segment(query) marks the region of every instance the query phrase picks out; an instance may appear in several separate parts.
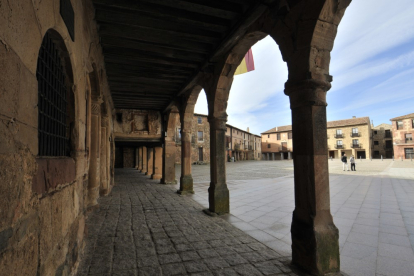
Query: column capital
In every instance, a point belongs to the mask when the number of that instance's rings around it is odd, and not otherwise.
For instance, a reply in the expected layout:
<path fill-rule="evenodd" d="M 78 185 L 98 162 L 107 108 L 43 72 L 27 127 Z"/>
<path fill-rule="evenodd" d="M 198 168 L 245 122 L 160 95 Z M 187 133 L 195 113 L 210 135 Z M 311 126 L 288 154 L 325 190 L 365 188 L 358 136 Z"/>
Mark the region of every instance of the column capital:
<path fill-rule="evenodd" d="M 101 105 L 97 102 L 93 101 L 91 104 L 91 113 L 94 115 L 99 115 L 101 112 Z"/>
<path fill-rule="evenodd" d="M 226 115 L 222 117 L 218 117 L 208 116 L 208 121 L 210 124 L 210 129 L 221 130 L 227 131 L 226 130 L 227 115 Z"/>
<path fill-rule="evenodd" d="M 287 81 L 285 84 L 285 88 L 284 93 L 289 96 L 291 109 L 302 106 L 327 106 L 326 99 L 326 95 L 327 91 L 331 88 L 330 82 L 313 79 L 306 79 L 308 80 L 296 81 Z"/>

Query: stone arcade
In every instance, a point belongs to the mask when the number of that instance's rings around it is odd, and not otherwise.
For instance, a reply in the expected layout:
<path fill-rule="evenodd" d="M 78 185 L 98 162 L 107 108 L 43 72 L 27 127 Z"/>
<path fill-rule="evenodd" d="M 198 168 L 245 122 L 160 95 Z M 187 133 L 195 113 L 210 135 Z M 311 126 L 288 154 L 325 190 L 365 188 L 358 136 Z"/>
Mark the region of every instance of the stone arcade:
<path fill-rule="evenodd" d="M 225 147 L 226 143 L 226 109 L 234 72 L 249 48 L 269 34 L 278 45 L 289 70 L 289 76 L 285 84 L 285 94 L 290 98 L 293 137 L 309 137 L 300 143 L 294 143 L 295 208 L 292 220 L 292 264 L 317 275 L 340 271 L 338 233 L 330 212 L 326 135 L 326 92 L 330 89 L 332 78 L 329 74 L 330 55 L 339 23 L 351 0 L 224 0 L 197 1 L 55 0 L 33 1 L 0 1 L 0 275 L 67 275 L 76 271 L 80 259 L 85 258 L 83 246 L 86 233 L 85 218 L 98 207 L 97 198 L 109 195 L 114 184 L 114 169 L 116 161 L 124 155 L 133 155 L 136 168 L 165 184 L 176 182 L 174 167 L 175 144 L 173 140 L 176 116 L 180 117 L 182 129 L 182 166 L 179 194 L 193 193 L 193 181 L 191 169 L 191 123 L 198 94 L 204 89 L 208 99 L 210 132 L 211 182 L 209 190 L 209 212 L 221 214 L 230 212 L 229 193 L 226 183 Z"/>

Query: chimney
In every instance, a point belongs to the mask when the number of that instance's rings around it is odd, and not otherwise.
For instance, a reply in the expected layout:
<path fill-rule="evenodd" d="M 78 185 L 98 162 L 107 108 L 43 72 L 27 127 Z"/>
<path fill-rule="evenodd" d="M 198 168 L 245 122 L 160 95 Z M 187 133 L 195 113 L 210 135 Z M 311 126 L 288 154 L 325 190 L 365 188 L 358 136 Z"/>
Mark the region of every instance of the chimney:
<path fill-rule="evenodd" d="M 251 132 L 249 130 L 249 127 L 247 127 L 247 132 Z"/>
<path fill-rule="evenodd" d="M 356 118 L 356 116 L 352 116 L 352 118 Z"/>

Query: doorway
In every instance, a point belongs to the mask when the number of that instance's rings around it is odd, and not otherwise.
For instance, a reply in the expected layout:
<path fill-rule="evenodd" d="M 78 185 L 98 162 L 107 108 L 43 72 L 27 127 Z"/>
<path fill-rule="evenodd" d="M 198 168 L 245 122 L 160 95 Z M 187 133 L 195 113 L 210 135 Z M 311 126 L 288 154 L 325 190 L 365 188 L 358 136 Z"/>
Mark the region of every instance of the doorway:
<path fill-rule="evenodd" d="M 203 148 L 201 147 L 197 148 L 199 149 L 198 153 L 199 151 L 199 156 L 198 160 L 201 161 L 203 161 Z"/>

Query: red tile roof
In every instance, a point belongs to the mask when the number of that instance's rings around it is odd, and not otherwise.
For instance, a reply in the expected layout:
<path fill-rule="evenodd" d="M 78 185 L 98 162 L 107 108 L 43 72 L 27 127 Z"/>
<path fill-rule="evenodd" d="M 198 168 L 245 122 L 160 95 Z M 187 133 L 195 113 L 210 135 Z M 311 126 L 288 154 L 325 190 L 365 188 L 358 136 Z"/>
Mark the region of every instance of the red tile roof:
<path fill-rule="evenodd" d="M 393 121 L 405 119 L 412 119 L 410 118 L 414 119 L 414 113 L 412 113 L 407 115 L 396 117 L 389 120 L 392 121 Z"/>
<path fill-rule="evenodd" d="M 369 117 L 362 117 L 358 118 L 354 118 L 342 120 L 332 121 L 327 122 L 327 128 L 342 127 L 346 126 L 359 125 L 370 124 L 370 120 Z M 290 125 L 286 125 L 288 126 L 284 126 L 276 127 L 262 133 L 260 134 L 268 134 L 273 133 L 290 131 L 292 130 L 292 126 Z"/>

